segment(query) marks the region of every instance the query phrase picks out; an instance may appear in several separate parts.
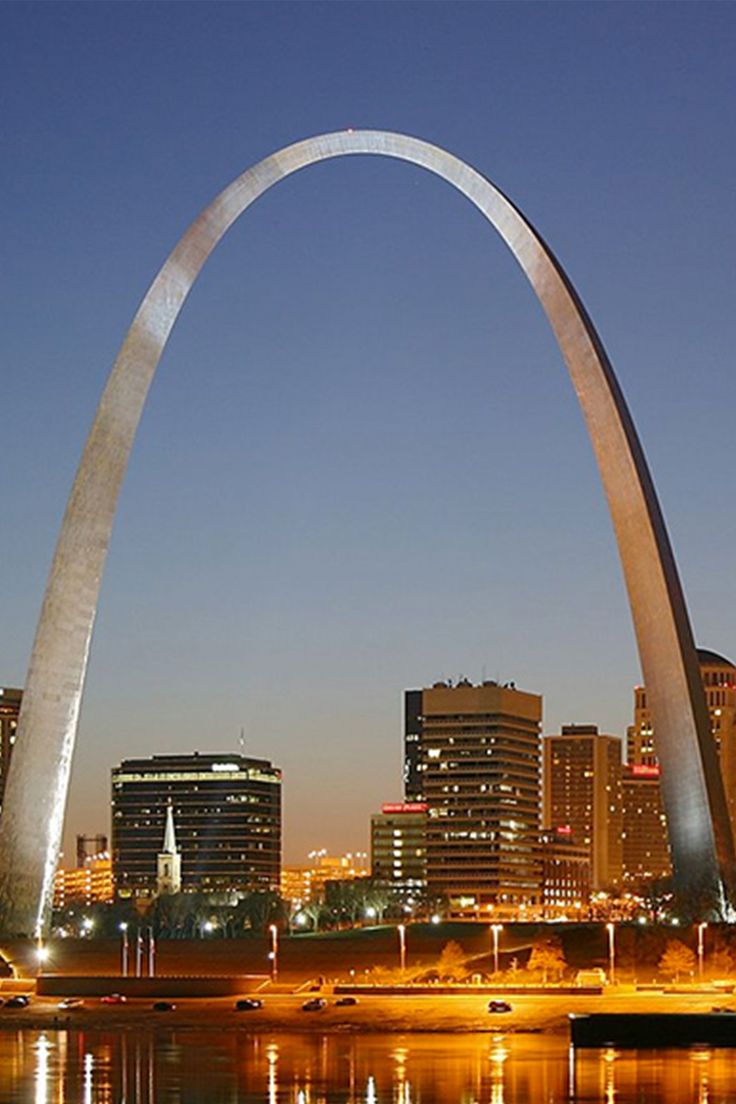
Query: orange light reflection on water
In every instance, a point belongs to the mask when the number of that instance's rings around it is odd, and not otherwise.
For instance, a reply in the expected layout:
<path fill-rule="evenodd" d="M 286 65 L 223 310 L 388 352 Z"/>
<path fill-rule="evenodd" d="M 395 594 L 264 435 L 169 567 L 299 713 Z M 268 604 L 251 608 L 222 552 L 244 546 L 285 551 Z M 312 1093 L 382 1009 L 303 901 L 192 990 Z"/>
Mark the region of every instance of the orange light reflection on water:
<path fill-rule="evenodd" d="M 150 1104 L 229 1099 L 256 1104 L 321 1104 L 338 1099 L 343 1104 L 551 1104 L 712 1104 L 736 1103 L 736 1055 L 733 1051 L 701 1049 L 642 1052 L 608 1049 L 571 1052 L 563 1036 L 485 1034 L 431 1035 L 254 1035 L 243 1032 L 178 1032 L 168 1029 L 153 1033 L 0 1031 L 0 1103 L 5 1104 Z"/>

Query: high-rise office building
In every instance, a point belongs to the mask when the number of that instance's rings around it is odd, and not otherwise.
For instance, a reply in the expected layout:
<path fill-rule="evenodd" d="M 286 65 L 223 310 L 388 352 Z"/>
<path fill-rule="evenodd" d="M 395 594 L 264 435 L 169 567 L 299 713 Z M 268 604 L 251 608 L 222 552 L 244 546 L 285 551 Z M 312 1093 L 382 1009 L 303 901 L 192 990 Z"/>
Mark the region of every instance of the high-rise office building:
<path fill-rule="evenodd" d="M 628 764 L 624 766 L 622 787 L 623 823 L 623 879 L 626 886 L 633 889 L 641 889 L 649 883 L 671 874 L 671 863 L 666 820 L 662 803 L 658 766 L 645 764 Z"/>
<path fill-rule="evenodd" d="M 545 919 L 566 918 L 581 920 L 585 915 L 585 909 L 589 901 L 591 889 L 591 865 L 589 848 L 574 841 L 571 831 L 563 826 L 555 830 L 541 831 L 540 850 L 542 893 L 542 913 Z"/>
<path fill-rule="evenodd" d="M 373 881 L 392 890 L 399 897 L 410 903 L 421 896 L 426 888 L 427 874 L 426 849 L 427 805 L 422 803 L 383 804 L 381 812 L 371 816 L 371 871 Z"/>
<path fill-rule="evenodd" d="M 541 697 L 492 682 L 475 685 L 464 679 L 456 684 L 440 682 L 429 688 L 405 692 L 405 801 L 427 804 L 427 884 L 429 895 L 447 897 L 454 915 L 489 915 L 540 903 L 540 870 L 537 856 L 540 821 L 540 747 Z"/>
<path fill-rule="evenodd" d="M 736 665 L 722 656 L 709 650 L 698 648 L 697 653 L 705 695 L 710 717 L 711 729 L 717 747 L 729 814 L 733 830 L 736 835 Z M 657 766 L 656 737 L 648 707 L 645 686 L 637 686 L 635 690 L 634 723 L 627 731 L 627 758 L 630 765 Z"/>
<path fill-rule="evenodd" d="M 575 843 L 590 849 L 592 889 L 601 891 L 618 886 L 622 878 L 622 776 L 621 739 L 600 733 L 595 725 L 563 725 L 560 734 L 544 737 L 544 828 L 569 830 Z"/>
<path fill-rule="evenodd" d="M 113 870 L 117 896 L 149 897 L 156 894 L 159 859 L 170 807 L 176 822 L 176 847 L 181 859 L 181 891 L 230 892 L 279 888 L 281 844 L 281 772 L 268 761 L 231 754 L 195 754 L 187 755 L 161 755 L 146 759 L 127 759 L 112 771 L 112 842 Z"/>
<path fill-rule="evenodd" d="M 7 776 L 13 749 L 23 693 L 21 689 L 0 687 L 0 811 L 1 813 Z"/>

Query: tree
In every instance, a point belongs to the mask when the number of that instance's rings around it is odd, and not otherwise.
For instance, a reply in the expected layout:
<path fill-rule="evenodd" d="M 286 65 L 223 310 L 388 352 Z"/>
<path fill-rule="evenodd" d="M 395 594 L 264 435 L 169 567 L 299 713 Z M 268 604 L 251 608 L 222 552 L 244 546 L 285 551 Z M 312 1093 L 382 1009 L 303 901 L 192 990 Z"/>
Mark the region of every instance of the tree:
<path fill-rule="evenodd" d="M 535 941 L 526 967 L 531 973 L 542 973 L 542 982 L 546 986 L 549 974 L 558 979 L 566 968 L 567 964 L 565 959 L 561 940 L 555 936 L 550 938 L 542 939 Z"/>
<path fill-rule="evenodd" d="M 319 930 L 320 924 L 326 914 L 324 901 L 320 898 L 311 898 L 302 905 L 297 912 L 297 915 L 303 914 L 311 924 L 313 932 Z"/>
<path fill-rule="evenodd" d="M 263 932 L 270 923 L 275 923 L 283 920 L 285 907 L 284 902 L 277 892 L 270 890 L 256 890 L 244 895 L 240 905 L 244 919 L 248 922 L 251 929 L 256 932 Z"/>
<path fill-rule="evenodd" d="M 391 903 L 392 898 L 389 890 L 385 887 L 377 885 L 368 879 L 360 879 L 364 884 L 364 916 L 366 910 L 371 909 L 375 920 L 379 924 L 383 922 L 384 916 Z"/>
<path fill-rule="evenodd" d="M 712 977 L 717 978 L 730 978 L 734 971 L 734 958 L 728 946 L 720 943 L 706 959 L 708 970 Z"/>
<path fill-rule="evenodd" d="M 457 981 L 467 973 L 465 953 L 460 945 L 453 941 L 449 941 L 443 948 L 438 961 L 437 970 L 440 979 L 446 981 Z"/>
<path fill-rule="evenodd" d="M 666 976 L 673 977 L 676 984 L 681 974 L 691 975 L 695 972 L 696 956 L 692 950 L 679 940 L 668 940 L 665 950 L 658 963 L 659 971 Z"/>

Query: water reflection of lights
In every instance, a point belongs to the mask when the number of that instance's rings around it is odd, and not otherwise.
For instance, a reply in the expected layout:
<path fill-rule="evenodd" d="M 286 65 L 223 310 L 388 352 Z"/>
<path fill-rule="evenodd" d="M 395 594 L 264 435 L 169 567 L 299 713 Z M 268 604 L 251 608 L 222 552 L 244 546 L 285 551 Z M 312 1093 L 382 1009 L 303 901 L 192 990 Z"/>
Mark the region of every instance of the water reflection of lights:
<path fill-rule="evenodd" d="M 408 1054 L 406 1047 L 402 1046 L 398 1046 L 392 1052 L 392 1057 L 395 1063 L 395 1085 L 396 1091 L 394 1095 L 395 1104 L 411 1104 L 411 1086 L 406 1074 L 406 1065 Z"/>
<path fill-rule="evenodd" d="M 275 1043 L 271 1043 L 266 1048 L 266 1056 L 268 1064 L 267 1086 L 268 1096 L 268 1104 L 276 1104 L 278 1096 L 278 1047 Z"/>
<path fill-rule="evenodd" d="M 615 1063 L 617 1056 L 616 1051 L 611 1047 L 606 1047 L 601 1054 L 601 1061 L 603 1065 L 603 1084 L 604 1100 L 605 1104 L 614 1104 L 616 1096 L 616 1078 Z"/>
<path fill-rule="evenodd" d="M 36 1048 L 35 1100 L 35 1104 L 47 1104 L 48 1098 L 49 1054 L 51 1049 L 51 1045 L 45 1035 L 41 1034 L 39 1037 Z"/>
<path fill-rule="evenodd" d="M 94 1058 L 91 1052 L 84 1053 L 83 1068 L 83 1104 L 92 1104 L 93 1100 L 93 1080 Z"/>
<path fill-rule="evenodd" d="M 709 1080 L 711 1055 L 710 1051 L 696 1049 L 690 1053 L 690 1057 L 695 1067 L 695 1071 L 697 1079 L 697 1100 L 696 1104 L 709 1104 L 710 1099 L 709 1084 Z"/>
<path fill-rule="evenodd" d="M 505 1045 L 505 1039 L 503 1035 L 495 1035 L 492 1040 L 491 1049 L 489 1053 L 491 1084 L 490 1104 L 504 1104 L 505 1094 L 505 1079 L 504 1064 L 508 1057 L 509 1052 Z"/>
<path fill-rule="evenodd" d="M 375 1081 L 373 1077 L 369 1075 L 366 1088 L 365 1104 L 377 1104 Z"/>

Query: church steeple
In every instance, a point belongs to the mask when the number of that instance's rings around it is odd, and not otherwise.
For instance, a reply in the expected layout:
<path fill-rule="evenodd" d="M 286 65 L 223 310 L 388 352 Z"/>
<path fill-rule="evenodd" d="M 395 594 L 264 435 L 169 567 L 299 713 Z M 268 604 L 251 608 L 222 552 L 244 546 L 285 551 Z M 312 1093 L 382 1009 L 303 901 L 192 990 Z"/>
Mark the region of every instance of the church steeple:
<path fill-rule="evenodd" d="M 177 852 L 173 814 L 173 807 L 170 800 L 167 806 L 163 852 L 172 855 L 178 854 Z"/>
<path fill-rule="evenodd" d="M 166 811 L 166 816 L 163 849 L 158 855 L 157 870 L 157 895 L 175 894 L 181 892 L 181 856 L 177 848 L 172 802 L 169 800 Z"/>

